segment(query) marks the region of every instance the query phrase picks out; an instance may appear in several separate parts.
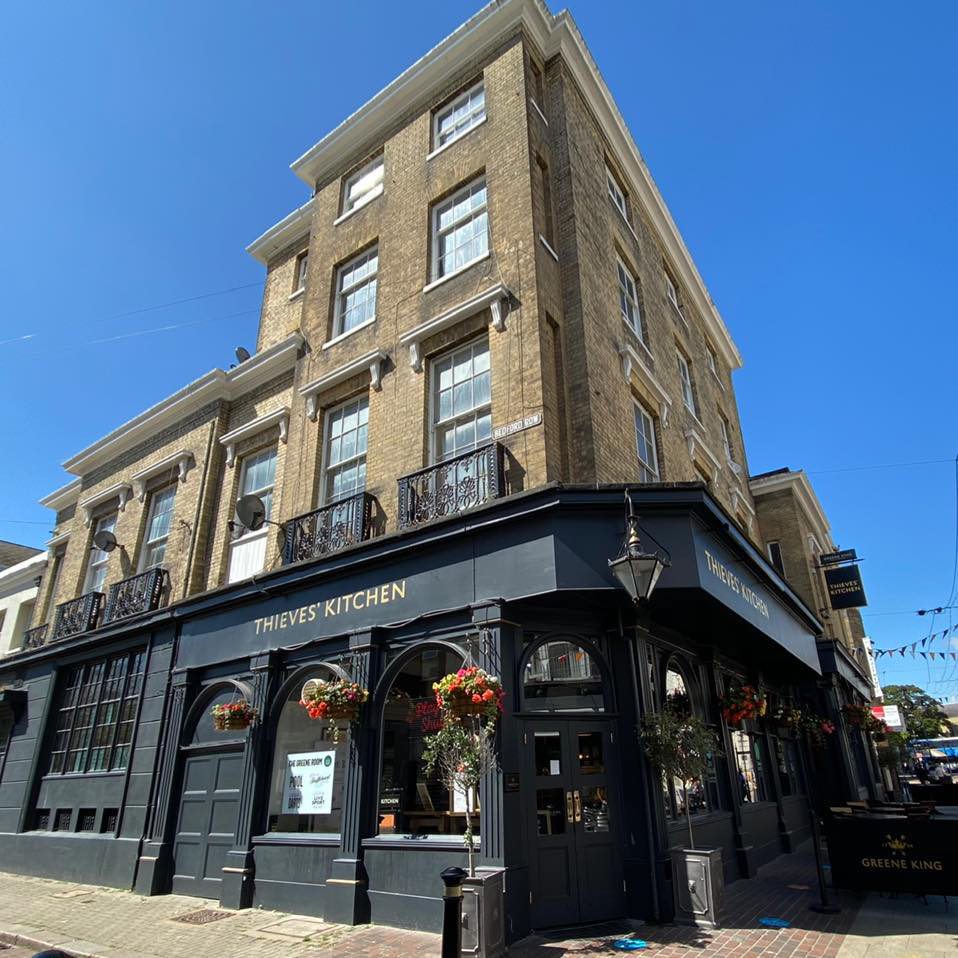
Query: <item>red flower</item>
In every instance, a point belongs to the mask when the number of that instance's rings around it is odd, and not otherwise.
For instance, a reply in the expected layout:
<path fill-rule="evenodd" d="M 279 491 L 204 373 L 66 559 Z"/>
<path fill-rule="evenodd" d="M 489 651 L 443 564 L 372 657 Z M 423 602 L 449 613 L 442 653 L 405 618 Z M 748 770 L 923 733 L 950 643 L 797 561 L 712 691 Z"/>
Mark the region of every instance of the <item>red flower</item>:
<path fill-rule="evenodd" d="M 477 694 L 473 694 L 471 698 L 473 703 L 477 704 L 482 702 L 480 701 L 482 701 L 481 697 Z"/>

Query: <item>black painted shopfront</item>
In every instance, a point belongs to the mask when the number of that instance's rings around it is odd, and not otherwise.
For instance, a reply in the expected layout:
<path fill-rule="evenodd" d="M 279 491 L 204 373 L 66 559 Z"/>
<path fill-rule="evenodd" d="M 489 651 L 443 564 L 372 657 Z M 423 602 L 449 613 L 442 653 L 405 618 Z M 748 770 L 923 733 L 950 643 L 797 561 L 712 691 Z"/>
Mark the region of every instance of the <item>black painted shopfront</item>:
<path fill-rule="evenodd" d="M 437 930 L 441 912 L 440 870 L 466 861 L 462 840 L 467 807 L 479 821 L 480 867 L 505 871 L 506 936 L 513 941 L 531 929 L 624 916 L 668 918 L 672 909 L 667 849 L 687 841 L 684 801 L 693 813 L 697 843 L 722 846 L 726 880 L 743 877 L 807 837 L 806 789 L 797 742 L 762 722 L 729 731 L 721 720 L 718 699 L 729 682 L 749 680 L 783 693 L 819 679 L 813 617 L 701 486 L 634 490 L 643 528 L 669 549 L 672 561 L 650 602 L 636 611 L 608 572 L 624 535 L 623 489 L 544 489 L 495 502 L 471 512 L 185 601 L 144 621 L 4 661 L 0 669 L 27 691 L 28 705 L 10 734 L 0 791 L 23 810 L 0 821 L 4 868 L 51 875 L 67 842 L 78 880 L 217 898 L 227 905 L 275 908 L 353 923 L 366 921 Z M 70 661 L 89 661 L 109 641 L 133 655 L 140 649 L 152 655 L 125 771 L 105 771 L 116 797 L 98 774 L 51 775 L 40 757 L 55 730 Z M 497 733 L 501 768 L 487 776 L 478 795 L 451 793 L 423 770 L 422 748 L 437 719 L 432 682 L 467 662 L 501 676 L 507 705 Z M 635 739 L 639 717 L 677 694 L 716 726 L 724 743 L 705 779 L 687 793 L 651 776 Z M 371 691 L 358 722 L 333 731 L 298 705 L 305 683 L 329 676 L 350 677 Z M 121 818 L 106 835 L 127 850 L 90 853 L 73 828 L 56 832 L 35 819 L 40 803 L 79 809 L 101 794 Z M 209 709 L 240 698 L 251 703 L 260 717 L 243 732 L 216 732 Z"/>

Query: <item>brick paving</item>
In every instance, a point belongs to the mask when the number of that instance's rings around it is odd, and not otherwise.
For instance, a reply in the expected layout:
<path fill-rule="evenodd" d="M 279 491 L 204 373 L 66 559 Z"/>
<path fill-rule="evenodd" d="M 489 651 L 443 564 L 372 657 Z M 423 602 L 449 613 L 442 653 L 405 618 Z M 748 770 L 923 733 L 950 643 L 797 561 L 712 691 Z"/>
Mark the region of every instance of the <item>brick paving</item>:
<path fill-rule="evenodd" d="M 182 924 L 171 919 L 206 908 L 219 909 L 218 903 L 172 895 L 148 898 L 117 890 L 0 873 L 0 943 L 0 958 L 25 958 L 41 947 L 60 945 L 71 954 L 101 958 L 330 958 L 439 958 L 439 936 L 375 926 L 350 927 L 327 924 L 318 919 L 259 910 L 228 912 L 228 917 L 206 924 Z M 811 854 L 795 854 L 765 867 L 755 880 L 737 882 L 727 888 L 725 926 L 715 931 L 671 925 L 628 923 L 531 936 L 510 949 L 510 958 L 585 958 L 590 955 L 619 953 L 612 942 L 631 935 L 647 943 L 643 952 L 662 958 L 920 958 L 955 956 L 958 939 L 958 913 L 953 920 L 943 899 L 866 897 L 843 892 L 837 897 L 843 909 L 839 915 L 820 915 L 808 910 L 817 888 Z M 783 918 L 791 926 L 772 930 L 759 925 L 761 917 Z"/>

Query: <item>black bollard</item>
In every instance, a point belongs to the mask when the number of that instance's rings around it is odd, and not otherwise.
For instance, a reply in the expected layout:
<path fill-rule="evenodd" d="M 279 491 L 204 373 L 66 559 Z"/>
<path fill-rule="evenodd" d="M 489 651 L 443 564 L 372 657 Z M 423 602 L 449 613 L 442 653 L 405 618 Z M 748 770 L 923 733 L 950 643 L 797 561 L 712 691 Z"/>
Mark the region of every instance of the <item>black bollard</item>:
<path fill-rule="evenodd" d="M 810 910 L 823 914 L 840 914 L 841 908 L 830 903 L 821 858 L 820 835 L 817 813 L 810 806 L 812 836 L 819 887 L 820 902 L 809 905 Z"/>
<path fill-rule="evenodd" d="M 440 875 L 444 885 L 443 900 L 443 919 L 441 953 L 441 958 L 460 958 L 461 948 L 462 886 L 467 873 L 461 867 L 453 866 L 442 871 Z"/>

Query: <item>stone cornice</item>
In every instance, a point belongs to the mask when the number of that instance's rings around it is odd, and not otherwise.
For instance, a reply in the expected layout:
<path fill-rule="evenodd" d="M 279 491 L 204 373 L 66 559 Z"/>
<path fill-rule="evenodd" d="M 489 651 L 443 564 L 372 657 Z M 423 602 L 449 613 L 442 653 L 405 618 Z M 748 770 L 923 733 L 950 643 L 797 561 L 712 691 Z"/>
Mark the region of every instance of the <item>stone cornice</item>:
<path fill-rule="evenodd" d="M 780 491 L 790 491 L 816 533 L 816 538 L 820 538 L 826 547 L 832 547 L 831 530 L 824 510 L 803 470 L 798 470 L 751 478 L 748 483 L 753 497 Z"/>
<path fill-rule="evenodd" d="M 246 251 L 263 265 L 267 265 L 275 255 L 309 234 L 313 209 L 313 196 L 307 202 L 268 229 L 249 245 L 246 247 Z"/>
<path fill-rule="evenodd" d="M 81 481 L 78 477 L 39 500 L 39 504 L 59 512 L 78 501 L 81 490 Z"/>

